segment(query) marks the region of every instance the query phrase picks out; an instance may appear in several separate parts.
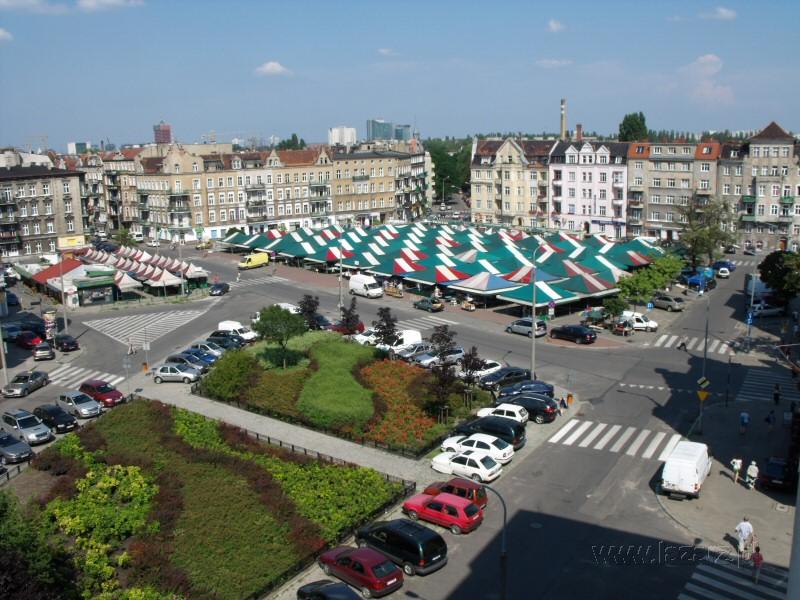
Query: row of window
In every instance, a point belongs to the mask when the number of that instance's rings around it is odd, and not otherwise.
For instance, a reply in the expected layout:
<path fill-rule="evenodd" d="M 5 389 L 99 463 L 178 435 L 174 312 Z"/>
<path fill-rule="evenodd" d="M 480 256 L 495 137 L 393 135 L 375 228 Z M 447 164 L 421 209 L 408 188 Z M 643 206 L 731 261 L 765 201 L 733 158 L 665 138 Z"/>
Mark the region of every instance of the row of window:
<path fill-rule="evenodd" d="M 767 225 L 757 224 L 755 227 L 749 223 L 744 226 L 743 232 L 747 234 L 758 233 L 770 233 L 774 234 L 787 235 L 789 231 L 788 227 L 778 227 L 778 228 Z M 800 235 L 800 225 L 792 225 L 791 232 L 792 230 L 792 235 L 796 236 Z M 746 240 L 745 245 L 748 245 Z"/>
<path fill-rule="evenodd" d="M 773 204 L 769 206 L 769 214 L 772 216 L 791 216 L 792 212 L 796 216 L 800 216 L 800 204 L 788 205 L 781 205 Z M 764 216 L 766 213 L 766 206 L 763 204 L 757 204 L 755 214 L 758 216 Z M 741 205 L 739 209 L 743 210 L 745 209 L 745 205 Z"/>
<path fill-rule="evenodd" d="M 22 184 L 15 186 L 13 194 L 15 198 L 19 198 L 41 196 L 47 196 L 51 195 L 51 186 L 50 182 L 41 182 L 41 184 L 34 183 Z M 62 182 L 62 189 L 64 194 L 69 194 L 71 189 L 70 180 L 64 179 Z M 7 188 L 0 190 L 0 194 L 4 200 L 11 200 L 11 188 Z M 41 189 L 41 193 L 37 193 L 37 189 Z"/>
<path fill-rule="evenodd" d="M 775 158 L 779 156 L 785 158 L 790 156 L 791 150 L 791 146 L 763 146 L 750 145 L 750 153 L 752 157 L 771 157 Z"/>
<path fill-rule="evenodd" d="M 37 221 L 30 224 L 26 222 L 21 224 L 21 234 L 25 236 L 30 235 L 39 235 L 43 233 L 42 230 L 41 223 Z M 44 234 L 51 234 L 56 233 L 55 228 L 55 223 L 51 220 L 45 221 Z M 75 230 L 74 220 L 71 218 L 65 220 L 66 232 L 74 232 Z"/>
<path fill-rule="evenodd" d="M 491 180 L 495 178 L 495 172 L 497 179 L 501 179 L 509 180 L 513 178 L 512 174 L 516 173 L 516 179 L 521 180 L 529 179 L 532 181 L 539 179 L 543 181 L 547 181 L 547 171 L 524 170 L 512 171 L 507 170 L 494 172 L 490 170 L 483 171 L 481 170 L 474 170 L 472 173 L 472 180 Z"/>
<path fill-rule="evenodd" d="M 623 171 L 612 171 L 612 180 L 614 184 L 623 184 L 625 179 Z M 582 171 L 582 181 L 586 183 L 593 183 L 593 172 L 589 171 Z M 600 172 L 598 178 L 598 183 L 608 183 L 608 172 Z M 567 182 L 576 182 L 576 171 L 567 171 Z M 553 181 L 562 181 L 562 170 L 554 170 Z"/>
<path fill-rule="evenodd" d="M 35 216 L 39 216 L 39 208 L 38 203 L 32 202 L 29 204 L 18 204 L 19 214 L 20 217 Z M 44 208 L 43 215 L 54 215 L 53 202 L 48 201 L 44 203 Z M 72 202 L 68 200 L 63 201 L 64 213 L 71 214 L 73 210 Z"/>

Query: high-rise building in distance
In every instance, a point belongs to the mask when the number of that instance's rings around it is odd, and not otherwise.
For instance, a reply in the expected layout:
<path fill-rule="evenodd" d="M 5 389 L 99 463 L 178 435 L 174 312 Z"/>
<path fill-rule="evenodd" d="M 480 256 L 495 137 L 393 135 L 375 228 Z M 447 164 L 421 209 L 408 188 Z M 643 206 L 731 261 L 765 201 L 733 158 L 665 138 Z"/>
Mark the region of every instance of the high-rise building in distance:
<path fill-rule="evenodd" d="M 394 139 L 394 135 L 395 133 L 393 123 L 385 121 L 381 119 L 371 119 L 367 121 L 367 141 L 380 140 L 389 140 Z"/>
<path fill-rule="evenodd" d="M 412 137 L 412 133 L 411 126 L 406 124 L 407 125 L 394 125 L 394 134 L 393 139 L 401 141 L 409 141 Z"/>
<path fill-rule="evenodd" d="M 172 138 L 171 125 L 167 124 L 162 119 L 158 124 L 153 126 L 154 134 L 154 139 L 155 143 L 160 144 L 167 144 L 172 143 Z"/>
<path fill-rule="evenodd" d="M 328 144 L 332 146 L 340 145 L 343 146 L 354 146 L 357 142 L 357 133 L 356 128 L 344 126 L 339 126 L 328 129 Z"/>

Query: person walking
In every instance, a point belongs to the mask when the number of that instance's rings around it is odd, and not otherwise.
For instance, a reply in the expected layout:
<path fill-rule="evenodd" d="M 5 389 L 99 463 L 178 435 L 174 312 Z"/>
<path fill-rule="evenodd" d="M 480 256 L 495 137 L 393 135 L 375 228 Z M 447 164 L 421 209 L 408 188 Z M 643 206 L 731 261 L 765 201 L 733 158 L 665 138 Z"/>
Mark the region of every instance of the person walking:
<path fill-rule="evenodd" d="M 753 528 L 746 515 L 741 522 L 734 528 L 738 538 L 738 551 L 740 555 L 744 554 L 747 543 L 754 532 Z"/>
<path fill-rule="evenodd" d="M 688 339 L 686 335 L 682 336 L 680 342 L 676 348 L 676 349 L 685 351 L 689 352 L 687 347 Z"/>
<path fill-rule="evenodd" d="M 752 460 L 746 471 L 746 478 L 745 482 L 747 486 L 750 490 L 754 490 L 759 473 L 759 470 L 755 460 Z"/>
<path fill-rule="evenodd" d="M 773 394 L 773 402 L 777 407 L 780 403 L 781 397 L 781 393 L 780 384 L 776 383 L 774 387 Z"/>
<path fill-rule="evenodd" d="M 730 464 L 733 472 L 733 480 L 734 484 L 738 484 L 739 476 L 740 478 L 740 473 L 742 466 L 742 458 L 733 457 Z"/>
<path fill-rule="evenodd" d="M 744 435 L 746 433 L 750 420 L 750 414 L 746 411 L 742 411 L 739 418 L 740 426 L 740 434 Z"/>
<path fill-rule="evenodd" d="M 242 273 L 238 272 L 237 271 L 236 280 L 237 283 L 240 282 L 241 274 Z"/>
<path fill-rule="evenodd" d="M 773 431 L 775 420 L 775 413 L 774 409 L 769 412 L 770 413 L 766 416 L 765 421 L 767 423 L 768 431 L 771 432 Z"/>
<path fill-rule="evenodd" d="M 755 546 L 755 550 L 751 556 L 751 560 L 753 564 L 753 579 L 755 584 L 759 584 L 758 583 L 763 562 L 763 556 L 761 552 L 760 546 Z"/>

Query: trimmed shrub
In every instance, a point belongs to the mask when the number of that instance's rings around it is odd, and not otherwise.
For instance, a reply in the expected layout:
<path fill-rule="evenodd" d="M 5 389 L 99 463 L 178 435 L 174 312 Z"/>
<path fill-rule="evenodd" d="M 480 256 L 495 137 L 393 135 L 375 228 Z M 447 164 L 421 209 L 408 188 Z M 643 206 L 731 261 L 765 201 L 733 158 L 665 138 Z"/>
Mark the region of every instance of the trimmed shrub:
<path fill-rule="evenodd" d="M 249 352 L 241 350 L 235 350 L 225 354 L 215 365 L 204 379 L 202 385 L 203 391 L 210 397 L 225 401 L 231 401 L 239 398 L 243 391 L 249 388 L 260 370 L 259 362 L 254 355 Z"/>
<path fill-rule="evenodd" d="M 307 369 L 272 369 L 260 373 L 250 388 L 243 392 L 241 399 L 249 405 L 297 418 L 302 415 L 296 406 L 304 385 L 311 372 Z"/>

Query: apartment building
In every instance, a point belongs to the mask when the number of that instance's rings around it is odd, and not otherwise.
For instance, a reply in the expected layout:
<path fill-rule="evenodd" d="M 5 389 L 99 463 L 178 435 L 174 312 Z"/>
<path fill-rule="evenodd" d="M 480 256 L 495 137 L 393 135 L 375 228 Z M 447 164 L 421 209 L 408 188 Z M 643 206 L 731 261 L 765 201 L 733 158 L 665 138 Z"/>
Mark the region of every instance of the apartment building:
<path fill-rule="evenodd" d="M 102 158 L 94 153 L 82 156 L 75 155 L 59 156 L 53 154 L 52 158 L 57 168 L 82 172 L 84 177 L 80 187 L 80 198 L 82 210 L 83 230 L 86 235 L 92 237 L 99 235 L 108 236 L 107 205 L 105 194 L 105 177 Z"/>
<path fill-rule="evenodd" d="M 107 213 L 107 221 L 110 225 L 110 229 L 116 231 L 123 227 L 134 230 L 138 220 L 138 194 L 136 182 L 136 174 L 142 170 L 138 159 L 143 149 L 125 149 L 123 150 L 103 153 L 99 155 L 103 163 L 103 167 Z"/>
<path fill-rule="evenodd" d="M 587 141 L 578 139 L 574 141 L 559 141 L 551 150 L 548 163 L 550 186 L 550 226 L 587 235 L 598 233 L 614 238 L 627 237 L 627 163 L 628 143 Z"/>
<path fill-rule="evenodd" d="M 555 145 L 554 140 L 500 139 L 473 140 L 471 156 L 471 220 L 475 223 L 496 223 L 509 226 L 528 227 L 549 227 L 549 206 L 548 187 L 550 154 Z"/>
<path fill-rule="evenodd" d="M 405 153 L 389 150 L 371 150 L 345 153 L 335 153 L 333 157 L 333 178 L 331 182 L 333 209 L 336 223 L 343 226 L 368 226 L 381 223 L 396 216 L 395 193 L 401 161 L 410 161 L 410 156 Z M 407 178 L 401 177 L 401 182 Z M 402 193 L 406 194 L 404 186 Z M 410 168 L 408 172 L 410 182 Z"/>
<path fill-rule="evenodd" d="M 395 213 L 394 217 L 397 221 L 408 222 L 425 214 L 425 208 L 431 205 L 433 193 L 433 163 L 429 153 L 419 150 L 398 159 L 396 170 L 395 193 Z"/>

